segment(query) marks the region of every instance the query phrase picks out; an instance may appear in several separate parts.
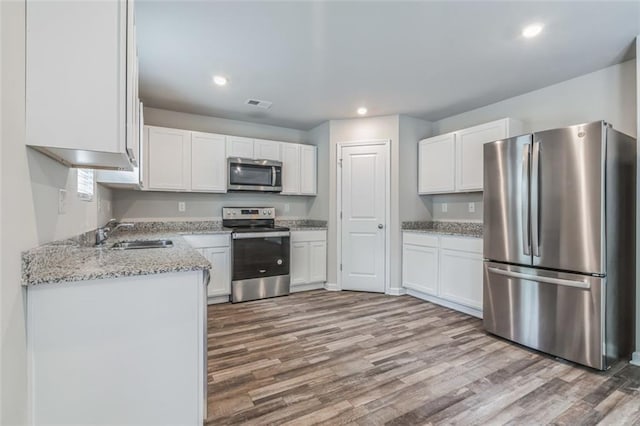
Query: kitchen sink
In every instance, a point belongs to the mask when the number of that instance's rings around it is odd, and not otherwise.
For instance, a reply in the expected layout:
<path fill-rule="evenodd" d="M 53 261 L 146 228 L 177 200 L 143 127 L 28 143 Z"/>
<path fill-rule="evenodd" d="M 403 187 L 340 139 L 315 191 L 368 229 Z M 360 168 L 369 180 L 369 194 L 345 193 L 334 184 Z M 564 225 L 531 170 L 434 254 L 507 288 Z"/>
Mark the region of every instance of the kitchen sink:
<path fill-rule="evenodd" d="M 163 248 L 169 248 L 173 247 L 173 242 L 170 240 L 163 239 L 161 240 L 142 240 L 126 241 L 118 242 L 114 243 L 111 247 L 113 249 L 125 250 L 138 249 Z"/>

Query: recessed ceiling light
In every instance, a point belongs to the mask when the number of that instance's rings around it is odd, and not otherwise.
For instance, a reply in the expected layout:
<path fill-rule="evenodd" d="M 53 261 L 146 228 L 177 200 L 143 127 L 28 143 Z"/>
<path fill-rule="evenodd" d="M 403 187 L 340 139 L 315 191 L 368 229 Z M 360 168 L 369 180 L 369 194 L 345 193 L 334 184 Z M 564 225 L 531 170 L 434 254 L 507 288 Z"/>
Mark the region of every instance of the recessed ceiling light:
<path fill-rule="evenodd" d="M 361 107 L 357 109 L 357 113 L 360 115 L 364 115 L 367 114 L 367 110 L 368 111 L 366 107 Z"/>
<path fill-rule="evenodd" d="M 525 27 L 522 32 L 523 37 L 527 38 L 531 38 L 535 37 L 540 34 L 543 28 L 542 24 L 535 23 L 537 24 L 532 24 Z"/>
<path fill-rule="evenodd" d="M 214 83 L 219 86 L 224 86 L 226 85 L 228 81 L 226 77 L 216 75 L 218 76 L 214 76 L 213 79 Z"/>

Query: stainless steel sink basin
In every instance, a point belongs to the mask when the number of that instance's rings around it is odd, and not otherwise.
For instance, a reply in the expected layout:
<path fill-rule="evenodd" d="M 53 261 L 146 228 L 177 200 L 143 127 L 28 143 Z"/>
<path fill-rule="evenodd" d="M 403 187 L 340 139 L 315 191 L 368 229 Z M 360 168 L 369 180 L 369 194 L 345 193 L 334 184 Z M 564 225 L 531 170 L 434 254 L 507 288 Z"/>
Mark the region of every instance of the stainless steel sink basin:
<path fill-rule="evenodd" d="M 170 240 L 164 240 L 144 240 L 126 241 L 118 242 L 114 243 L 111 247 L 113 249 L 125 250 L 138 249 L 163 248 L 168 248 L 173 247 L 173 242 Z"/>

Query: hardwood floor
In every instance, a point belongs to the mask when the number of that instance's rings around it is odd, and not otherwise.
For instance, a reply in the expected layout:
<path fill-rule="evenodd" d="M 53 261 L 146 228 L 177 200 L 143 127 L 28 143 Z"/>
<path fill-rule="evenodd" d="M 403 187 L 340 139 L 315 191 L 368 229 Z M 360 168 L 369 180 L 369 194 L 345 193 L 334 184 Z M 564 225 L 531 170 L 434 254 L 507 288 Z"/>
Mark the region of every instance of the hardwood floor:
<path fill-rule="evenodd" d="M 640 368 L 620 363 L 604 374 L 532 351 L 484 333 L 480 320 L 412 297 L 317 290 L 279 298 L 240 304 L 213 305 L 209 307 L 208 400 L 208 424 L 356 424 L 360 425 L 467 424 L 611 424 L 640 424 Z"/>

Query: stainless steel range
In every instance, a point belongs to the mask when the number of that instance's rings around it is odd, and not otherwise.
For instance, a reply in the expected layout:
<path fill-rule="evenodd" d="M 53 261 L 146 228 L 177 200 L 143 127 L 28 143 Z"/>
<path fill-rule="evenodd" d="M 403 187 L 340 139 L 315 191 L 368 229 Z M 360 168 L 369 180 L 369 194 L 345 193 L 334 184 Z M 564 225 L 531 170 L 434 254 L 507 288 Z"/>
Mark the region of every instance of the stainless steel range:
<path fill-rule="evenodd" d="M 223 227 L 233 228 L 232 237 L 232 302 L 234 303 L 286 295 L 290 293 L 290 233 L 289 228 L 275 227 L 275 207 L 263 207 L 235 208 L 223 207 Z"/>

